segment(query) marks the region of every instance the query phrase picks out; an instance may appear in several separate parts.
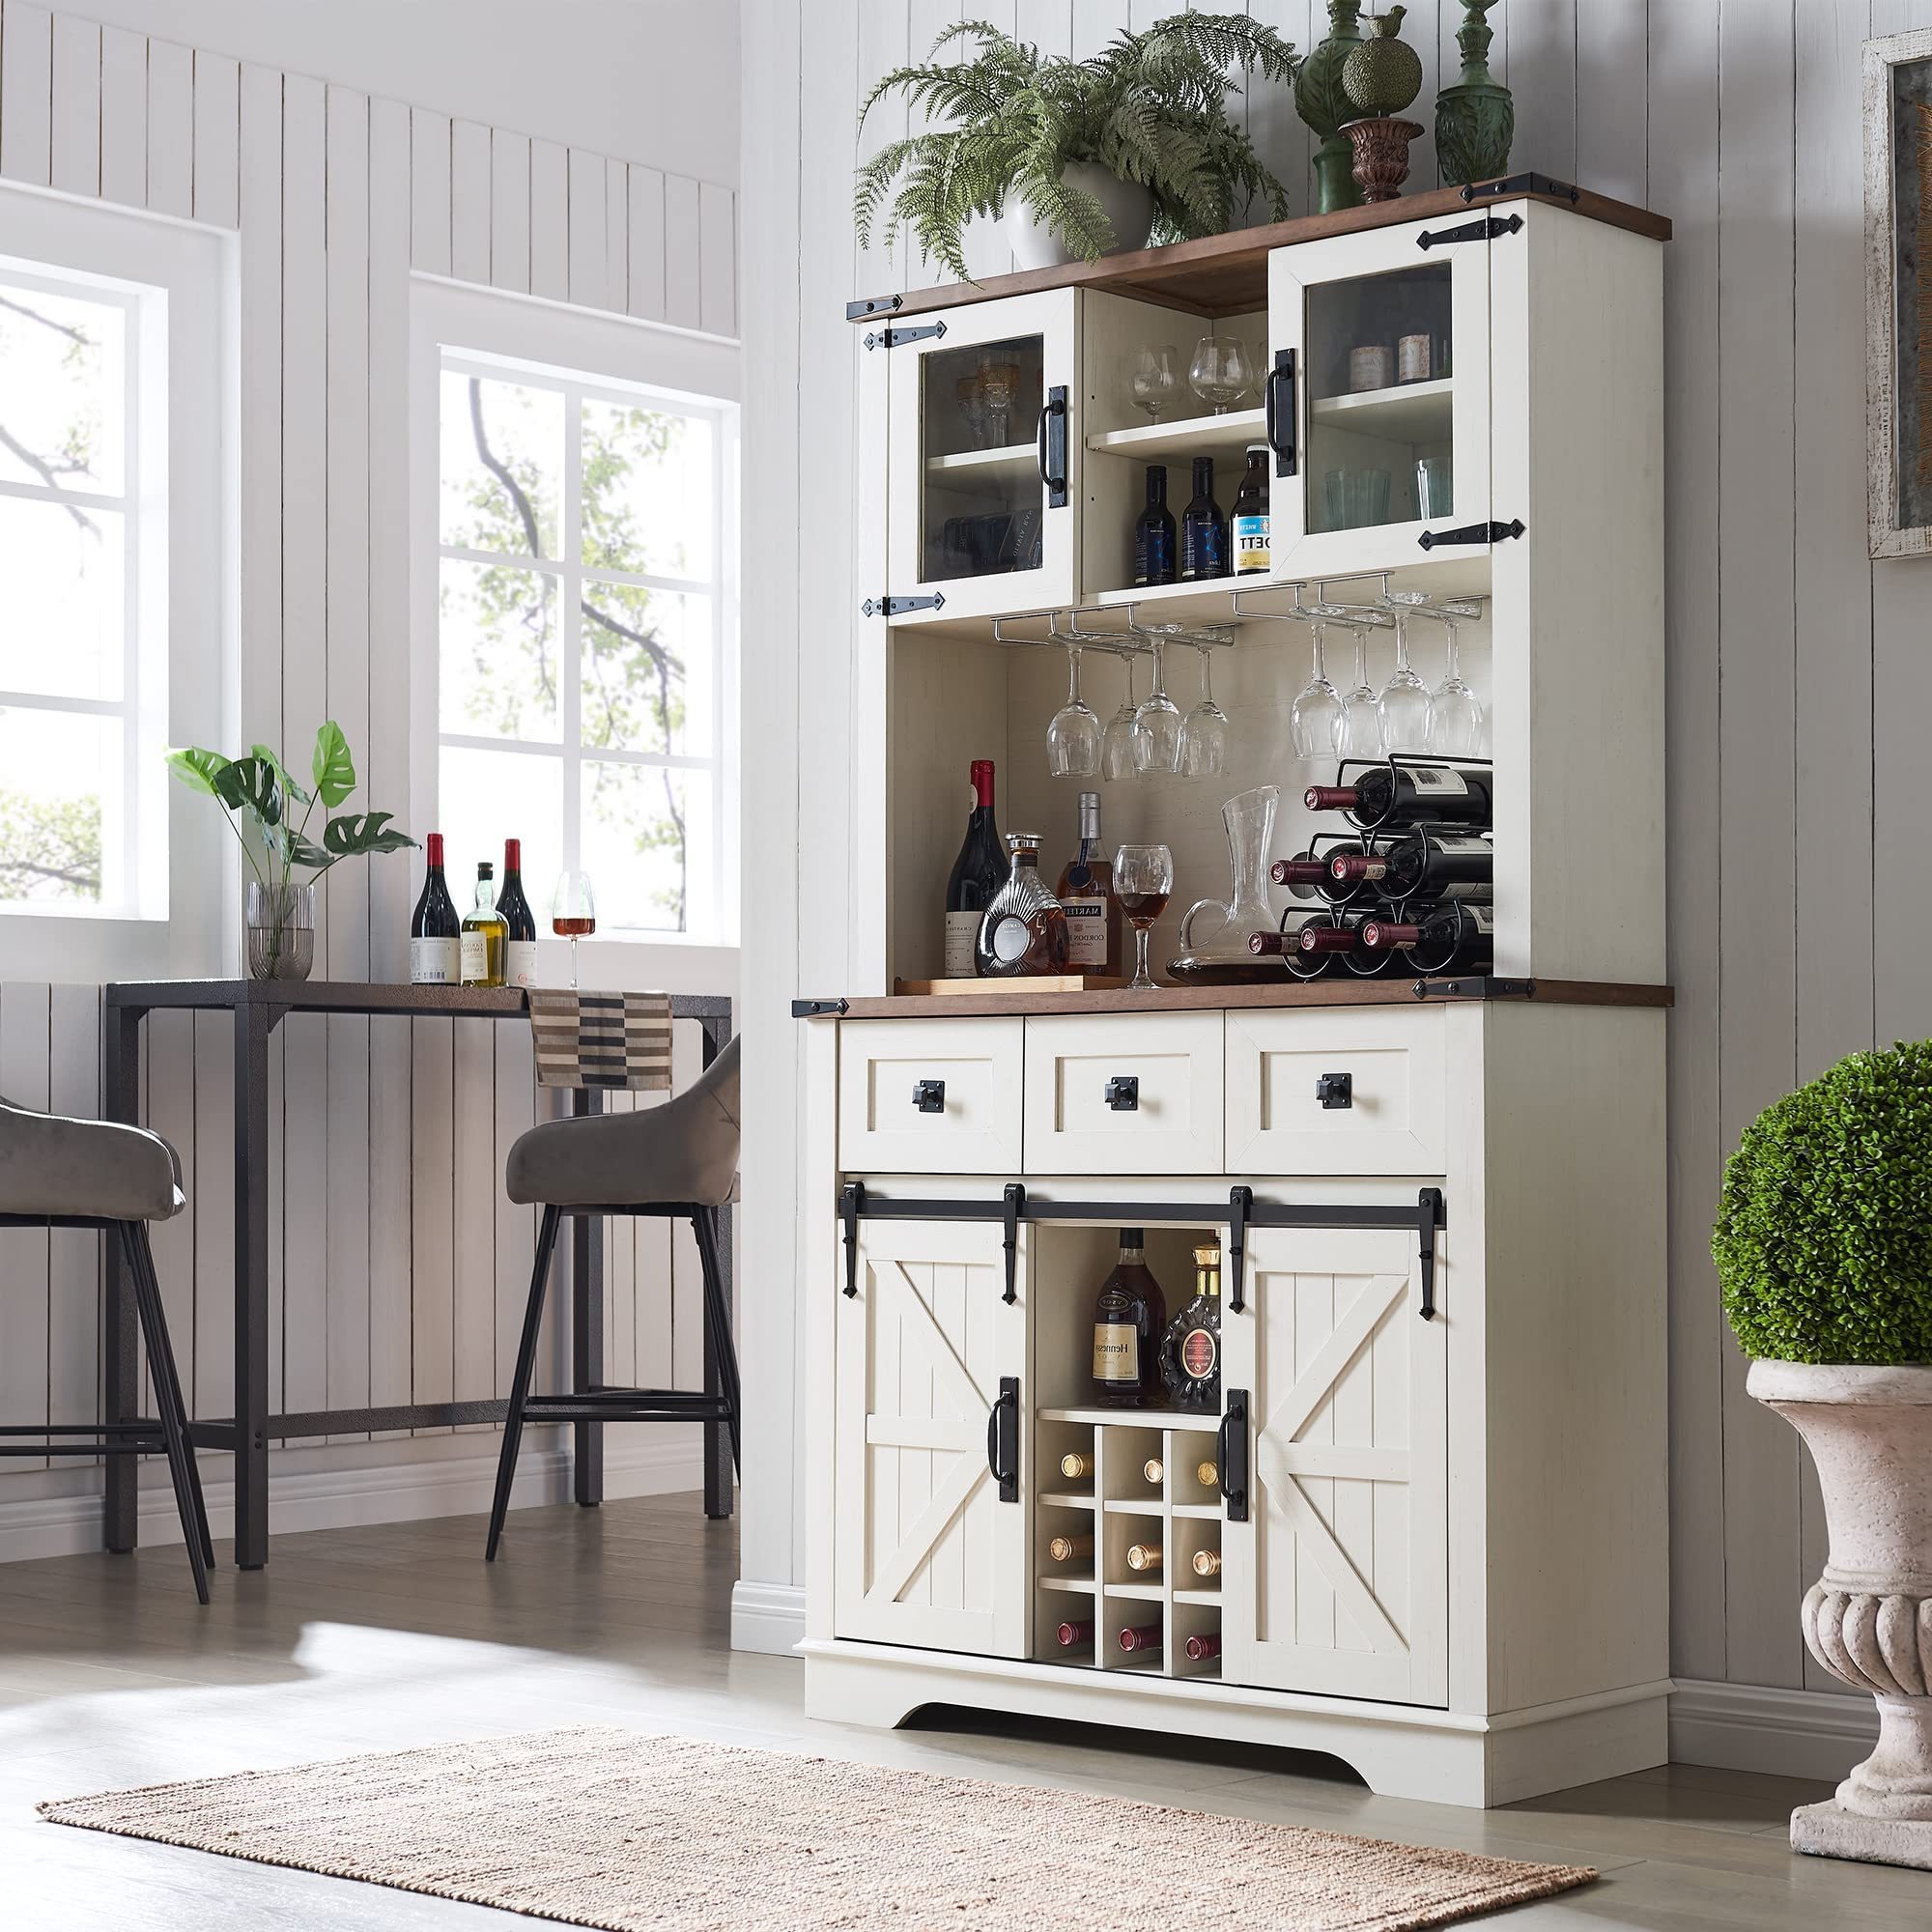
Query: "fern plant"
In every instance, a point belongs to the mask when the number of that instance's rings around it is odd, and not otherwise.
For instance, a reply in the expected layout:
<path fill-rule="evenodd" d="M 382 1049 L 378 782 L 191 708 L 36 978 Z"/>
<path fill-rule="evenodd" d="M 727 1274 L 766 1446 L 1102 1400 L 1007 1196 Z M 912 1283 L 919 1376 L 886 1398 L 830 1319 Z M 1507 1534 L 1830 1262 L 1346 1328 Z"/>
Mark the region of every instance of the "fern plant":
<path fill-rule="evenodd" d="M 1292 45 L 1247 15 L 1189 12 L 1165 18 L 1140 34 L 1123 30 L 1101 51 L 1083 60 L 1048 55 L 983 21 L 965 21 L 939 34 L 926 63 L 894 70 L 879 79 L 861 107 L 859 128 L 887 94 L 901 94 L 909 110 L 940 125 L 888 143 L 858 170 L 854 216 L 862 244 L 883 219 L 889 236 L 903 223 L 927 255 L 966 281 L 962 238 L 968 220 L 1020 205 L 1090 262 L 1105 252 L 1115 239 L 1099 198 L 1063 179 L 1068 165 L 1088 161 L 1152 192 L 1157 242 L 1224 233 L 1256 196 L 1264 196 L 1274 219 L 1288 214 L 1286 192 L 1227 111 L 1227 99 L 1249 74 L 1291 85 L 1299 63 Z M 941 61 L 949 45 L 975 43 L 965 59 Z"/>

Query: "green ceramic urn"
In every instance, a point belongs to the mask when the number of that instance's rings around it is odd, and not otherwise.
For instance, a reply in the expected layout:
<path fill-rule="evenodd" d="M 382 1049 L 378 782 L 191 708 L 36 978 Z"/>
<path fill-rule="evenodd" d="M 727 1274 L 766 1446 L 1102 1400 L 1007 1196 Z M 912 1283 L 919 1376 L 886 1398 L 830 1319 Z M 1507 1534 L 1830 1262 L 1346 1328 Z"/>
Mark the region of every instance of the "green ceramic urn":
<path fill-rule="evenodd" d="M 1329 0 L 1330 33 L 1300 66 L 1294 84 L 1296 113 L 1321 140 L 1313 160 L 1317 175 L 1318 212 L 1325 213 L 1360 205 L 1361 195 L 1351 174 L 1352 153 L 1350 141 L 1339 133 L 1340 127 L 1356 114 L 1342 86 L 1342 69 L 1350 53 L 1363 43 L 1359 0 Z"/>
<path fill-rule="evenodd" d="M 1398 4 L 1372 19 L 1373 34 L 1349 52 L 1342 67 L 1342 88 L 1357 116 L 1390 116 L 1399 114 L 1415 99 L 1424 79 L 1421 62 L 1415 50 L 1396 37 L 1406 9 Z"/>
<path fill-rule="evenodd" d="M 1513 101 L 1509 89 L 1492 78 L 1486 60 L 1493 33 L 1484 17 L 1496 0 L 1464 0 L 1464 21 L 1456 38 L 1463 60 L 1457 83 L 1440 91 L 1436 100 L 1435 142 L 1439 177 L 1445 185 L 1458 185 L 1503 176 L 1507 170 L 1514 130 Z"/>

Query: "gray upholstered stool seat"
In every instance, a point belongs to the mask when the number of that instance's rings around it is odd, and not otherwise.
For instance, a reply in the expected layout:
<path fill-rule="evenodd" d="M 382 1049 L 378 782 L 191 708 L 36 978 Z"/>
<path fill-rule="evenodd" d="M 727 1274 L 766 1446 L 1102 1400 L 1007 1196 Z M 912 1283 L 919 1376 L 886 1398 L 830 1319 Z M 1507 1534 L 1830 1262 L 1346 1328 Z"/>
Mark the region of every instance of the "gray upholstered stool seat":
<path fill-rule="evenodd" d="M 170 1219 L 185 1206 L 178 1158 L 170 1145 L 156 1133 L 129 1125 L 59 1117 L 19 1107 L 0 1096 L 0 1213 L 146 1221 Z"/>

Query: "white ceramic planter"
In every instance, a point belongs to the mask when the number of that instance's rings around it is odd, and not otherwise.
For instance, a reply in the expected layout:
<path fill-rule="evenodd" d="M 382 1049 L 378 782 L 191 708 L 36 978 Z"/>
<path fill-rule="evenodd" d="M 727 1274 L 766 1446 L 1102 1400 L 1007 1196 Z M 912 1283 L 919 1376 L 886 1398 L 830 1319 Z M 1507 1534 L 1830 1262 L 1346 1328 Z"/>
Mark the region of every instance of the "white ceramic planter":
<path fill-rule="evenodd" d="M 1801 1614 L 1806 1647 L 1824 1667 L 1855 1689 L 1874 1694 L 1880 1717 L 1879 1746 L 1840 1785 L 1833 1802 L 1802 1807 L 1792 1815 L 1792 1844 L 1799 1851 L 1932 1869 L 1932 1365 L 1870 1367 L 1758 1361 L 1749 1368 L 1747 1391 L 1798 1429 L 1817 1466 L 1828 1520 L 1831 1553 L 1820 1579 L 1805 1596 Z"/>
<path fill-rule="evenodd" d="M 1092 192 L 1101 202 L 1113 230 L 1116 243 L 1109 253 L 1126 252 L 1145 247 L 1155 211 L 1151 191 L 1137 185 L 1121 181 L 1097 163 L 1069 163 L 1062 176 L 1066 185 Z M 1063 265 L 1077 258 L 1055 231 L 1036 221 L 1027 210 L 1016 205 L 1004 212 L 1003 222 L 1017 270 L 1044 269 Z"/>

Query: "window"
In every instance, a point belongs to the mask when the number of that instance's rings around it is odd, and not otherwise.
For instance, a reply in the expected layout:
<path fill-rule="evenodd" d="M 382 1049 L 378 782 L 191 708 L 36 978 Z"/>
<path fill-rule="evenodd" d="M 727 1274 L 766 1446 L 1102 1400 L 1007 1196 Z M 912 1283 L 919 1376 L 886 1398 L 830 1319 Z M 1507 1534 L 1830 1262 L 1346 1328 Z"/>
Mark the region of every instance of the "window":
<path fill-rule="evenodd" d="M 734 736 L 726 471 L 735 455 L 735 412 L 727 402 L 442 345 L 439 345 L 436 610 L 437 819 L 450 849 L 460 901 L 473 861 L 498 855 L 505 836 L 523 838 L 526 886 L 541 924 L 557 871 L 581 867 L 592 875 L 601 934 L 726 941 L 735 923 L 729 753 Z"/>

